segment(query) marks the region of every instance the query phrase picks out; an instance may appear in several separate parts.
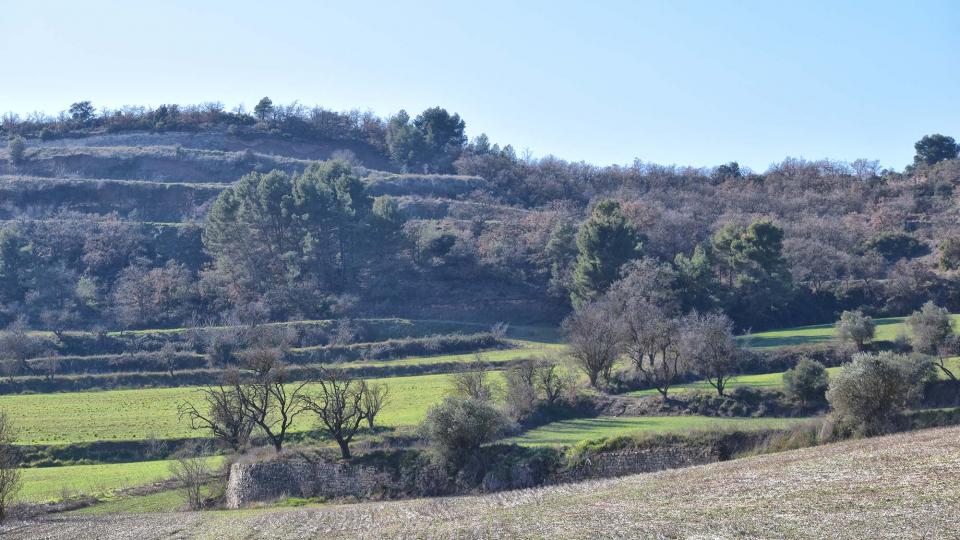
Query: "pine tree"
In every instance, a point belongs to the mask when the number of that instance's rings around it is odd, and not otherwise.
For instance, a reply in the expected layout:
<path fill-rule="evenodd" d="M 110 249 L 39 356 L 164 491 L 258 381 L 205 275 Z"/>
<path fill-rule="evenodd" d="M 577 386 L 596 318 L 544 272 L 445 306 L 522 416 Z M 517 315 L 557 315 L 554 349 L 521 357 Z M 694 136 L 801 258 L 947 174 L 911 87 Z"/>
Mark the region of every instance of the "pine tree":
<path fill-rule="evenodd" d="M 639 237 L 635 229 L 622 214 L 619 202 L 605 199 L 596 205 L 590 217 L 581 225 L 577 239 L 578 255 L 573 272 L 572 281 L 571 300 L 576 307 L 599 297 L 618 277 L 621 267 L 627 262 L 639 256 L 641 245 Z"/>

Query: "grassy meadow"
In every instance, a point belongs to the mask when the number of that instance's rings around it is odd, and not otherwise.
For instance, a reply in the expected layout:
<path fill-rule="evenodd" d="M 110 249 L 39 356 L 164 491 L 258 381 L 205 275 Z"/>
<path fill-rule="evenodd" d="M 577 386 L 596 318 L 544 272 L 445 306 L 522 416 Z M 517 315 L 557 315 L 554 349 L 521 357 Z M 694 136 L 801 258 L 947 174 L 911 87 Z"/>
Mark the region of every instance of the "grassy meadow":
<path fill-rule="evenodd" d="M 801 418 L 726 418 L 686 415 L 682 416 L 613 417 L 579 418 L 553 422 L 525 432 L 520 435 L 504 440 L 504 442 L 533 446 L 557 446 L 572 445 L 584 440 L 604 438 L 638 432 L 679 433 L 707 430 L 754 430 L 784 428 L 807 419 Z"/>
<path fill-rule="evenodd" d="M 821 343 L 830 343 L 836 339 L 836 328 L 834 323 L 774 330 L 750 334 L 741 338 L 741 343 L 752 348 L 772 348 L 796 345 L 805 345 Z M 910 335 L 905 324 L 906 317 L 876 318 L 876 340 L 892 341 L 902 334 Z M 955 326 L 960 326 L 960 314 L 954 314 L 953 319 Z"/>
<path fill-rule="evenodd" d="M 104 440 L 131 440 L 185 438 L 207 435 L 190 429 L 188 422 L 178 420 L 177 406 L 187 399 L 199 404 L 202 398 L 200 389 L 194 387 L 0 396 L 0 409 L 6 410 L 18 427 L 18 444 L 63 444 Z M 394 427 L 417 424 L 423 417 L 429 406 L 441 400 L 449 385 L 448 375 L 426 375 L 422 376 L 398 377 L 371 380 L 385 383 L 389 389 L 389 404 L 377 419 L 381 425 Z M 308 412 L 298 417 L 292 431 L 299 432 L 312 429 L 315 421 Z M 311 392 L 311 384 L 305 390 Z"/>
<path fill-rule="evenodd" d="M 29 502 L 44 502 L 60 500 L 67 496 L 85 495 L 97 497 L 109 496 L 117 490 L 150 484 L 170 478 L 170 460 L 113 464 L 81 465 L 22 469 L 23 487 L 17 496 L 19 500 Z M 223 460 L 219 457 L 210 457 L 210 465 L 215 466 Z"/>

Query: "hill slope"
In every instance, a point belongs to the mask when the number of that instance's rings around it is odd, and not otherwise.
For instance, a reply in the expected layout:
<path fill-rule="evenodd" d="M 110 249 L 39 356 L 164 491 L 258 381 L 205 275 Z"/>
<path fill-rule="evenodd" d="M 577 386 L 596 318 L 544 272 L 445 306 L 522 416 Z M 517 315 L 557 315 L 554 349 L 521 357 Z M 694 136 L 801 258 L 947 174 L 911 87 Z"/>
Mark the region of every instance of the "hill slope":
<path fill-rule="evenodd" d="M 38 523 L 16 525 L 5 533 L 12 538 L 120 537 L 124 538 L 261 537 L 291 538 L 306 537 L 533 537 L 560 538 L 633 537 L 919 538 L 950 537 L 957 533 L 960 478 L 954 473 L 960 465 L 959 427 L 909 433 L 633 477 L 482 496 L 295 509 L 273 509 L 227 512 L 112 516 L 100 518 L 60 516 Z"/>

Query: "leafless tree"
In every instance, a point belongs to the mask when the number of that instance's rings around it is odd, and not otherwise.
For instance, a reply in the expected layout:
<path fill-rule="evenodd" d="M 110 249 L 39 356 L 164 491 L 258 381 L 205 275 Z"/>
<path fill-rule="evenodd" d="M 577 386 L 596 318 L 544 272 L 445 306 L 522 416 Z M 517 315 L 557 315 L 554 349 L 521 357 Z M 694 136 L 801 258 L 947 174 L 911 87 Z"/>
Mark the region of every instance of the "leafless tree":
<path fill-rule="evenodd" d="M 182 451 L 170 465 L 170 472 L 179 483 L 186 493 L 188 505 L 191 510 L 198 510 L 203 508 L 202 488 L 212 475 L 204 447 Z"/>
<path fill-rule="evenodd" d="M 668 396 L 669 390 L 673 383 L 686 369 L 686 362 L 681 350 L 681 327 L 680 320 L 671 316 L 662 308 L 642 298 L 631 298 L 617 302 L 615 306 L 616 316 L 622 320 L 623 332 L 623 348 L 632 361 L 636 371 L 644 383 L 654 386 L 665 400 Z"/>
<path fill-rule="evenodd" d="M 534 410 L 537 400 L 537 389 L 535 385 L 536 368 L 533 361 L 523 361 L 511 367 L 505 371 L 504 376 L 506 382 L 504 396 L 507 414 L 515 421 L 519 421 L 525 418 Z"/>
<path fill-rule="evenodd" d="M 29 369 L 27 361 L 38 353 L 42 347 L 40 341 L 29 332 L 26 320 L 21 316 L 0 333 L 0 357 L 12 363 L 7 369 L 9 376 L 28 373 Z"/>
<path fill-rule="evenodd" d="M 305 382 L 290 384 L 286 366 L 282 359 L 283 353 L 279 348 L 258 348 L 247 350 L 244 354 L 248 367 L 252 373 L 252 379 L 246 382 L 239 377 L 232 383 L 238 399 L 245 413 L 266 436 L 277 451 L 281 451 L 288 431 L 297 416 L 305 410 L 302 398 Z"/>
<path fill-rule="evenodd" d="M 534 375 L 534 381 L 537 389 L 543 396 L 548 405 L 554 405 L 568 388 L 570 381 L 558 372 L 556 363 L 548 360 L 544 360 L 537 363 Z"/>
<path fill-rule="evenodd" d="M 614 305 L 605 299 L 584 305 L 564 322 L 564 329 L 569 345 L 569 353 L 577 365 L 587 376 L 592 386 L 599 389 L 601 379 L 605 382 L 609 382 L 613 367 L 622 350 L 622 342 L 623 328 Z"/>
<path fill-rule="evenodd" d="M 343 459 L 351 459 L 349 445 L 368 413 L 365 407 L 365 394 L 366 386 L 364 381 L 351 378 L 345 371 L 323 369 L 316 383 L 318 390 L 315 395 L 302 395 L 302 400 L 306 408 L 317 415 L 322 431 L 335 440 L 340 448 Z"/>
<path fill-rule="evenodd" d="M 694 312 L 683 319 L 681 331 L 680 346 L 681 354 L 684 358 L 684 363 L 706 379 L 716 390 L 722 396 L 729 381 L 737 372 L 738 348 L 734 339 L 732 321 L 725 315 L 717 313 L 698 314 Z"/>
<path fill-rule="evenodd" d="M 219 385 L 205 388 L 201 390 L 205 404 L 203 410 L 199 409 L 190 402 L 184 402 L 178 407 L 179 419 L 187 418 L 192 429 L 199 430 L 208 430 L 218 439 L 235 451 L 239 451 L 245 447 L 248 442 L 254 423 L 244 407 L 240 392 L 236 385 Z M 239 375 L 231 375 L 230 379 L 236 380 Z"/>
<path fill-rule="evenodd" d="M 19 465 L 19 455 L 14 444 L 16 437 L 16 431 L 12 422 L 6 413 L 0 411 L 0 522 L 3 522 L 14 495 L 18 492 L 22 484 L 22 480 Z"/>
<path fill-rule="evenodd" d="M 366 414 L 366 419 L 369 429 L 375 428 L 375 419 L 389 401 L 389 387 L 383 383 L 365 383 L 363 390 L 363 404 Z"/>
<path fill-rule="evenodd" d="M 488 364 L 483 360 L 482 355 L 476 354 L 472 363 L 467 369 L 450 375 L 450 393 L 454 395 L 476 399 L 483 401 L 488 401 L 492 398 L 496 390 L 495 385 L 490 381 Z"/>

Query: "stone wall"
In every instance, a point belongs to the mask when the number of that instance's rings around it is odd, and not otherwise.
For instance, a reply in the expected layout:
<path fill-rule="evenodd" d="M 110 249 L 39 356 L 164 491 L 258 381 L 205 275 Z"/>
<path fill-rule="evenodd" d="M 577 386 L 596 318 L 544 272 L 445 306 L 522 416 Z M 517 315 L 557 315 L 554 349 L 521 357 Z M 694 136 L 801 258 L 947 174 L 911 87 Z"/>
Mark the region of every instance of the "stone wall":
<path fill-rule="evenodd" d="M 597 478 L 617 477 L 706 464 L 721 461 L 721 457 L 716 448 L 709 446 L 685 446 L 663 446 L 654 448 L 618 450 L 591 455 L 582 462 L 567 470 L 558 473 L 552 478 L 557 482 L 566 482 Z"/>
<path fill-rule="evenodd" d="M 377 493 L 404 494 L 403 486 L 389 474 L 373 467 L 320 461 L 289 460 L 247 464 L 234 464 L 231 469 L 226 494 L 227 508 L 239 508 L 254 502 L 274 500 L 286 497 L 320 497 L 333 498 L 351 496 L 365 498 Z M 562 483 L 595 478 L 615 477 L 718 462 L 722 459 L 717 449 L 709 445 L 669 445 L 640 449 L 627 449 L 594 454 L 574 466 L 562 470 L 535 474 L 524 469 L 530 465 L 517 464 L 509 470 L 509 479 L 490 473 L 475 490 L 490 492 L 546 484 Z M 416 493 L 405 493 L 410 496 L 423 495 Z"/>
<path fill-rule="evenodd" d="M 363 498 L 382 490 L 395 487 L 390 475 L 370 467 L 318 461 L 293 460 L 289 461 L 275 461 L 249 464 L 239 463 L 232 465 L 226 492 L 226 504 L 228 508 L 240 508 L 252 502 L 273 500 L 286 497 L 322 497 L 331 498 L 353 496 Z"/>

